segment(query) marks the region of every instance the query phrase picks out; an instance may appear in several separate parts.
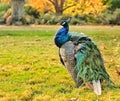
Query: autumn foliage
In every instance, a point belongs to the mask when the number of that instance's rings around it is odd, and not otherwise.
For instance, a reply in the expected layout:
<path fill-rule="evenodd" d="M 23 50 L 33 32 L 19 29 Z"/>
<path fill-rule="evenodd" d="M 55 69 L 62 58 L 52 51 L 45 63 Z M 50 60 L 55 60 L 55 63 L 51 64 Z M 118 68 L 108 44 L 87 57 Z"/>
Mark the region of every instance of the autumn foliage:
<path fill-rule="evenodd" d="M 119 0 L 25 0 L 25 9 L 30 7 L 32 11 L 32 12 L 37 11 L 37 15 L 39 11 L 40 19 L 39 17 L 39 21 L 37 18 L 37 24 L 56 24 L 59 20 L 59 16 L 61 19 L 61 15 L 63 18 L 66 17 L 72 16 L 73 18 L 71 22 L 71 24 L 106 24 L 115 24 L 120 25 L 120 8 L 119 4 L 120 4 Z M 12 0 L 1 0 L 1 2 L 7 2 L 5 3 L 10 4 L 10 1 Z M 33 15 L 29 15 L 27 11 L 26 15 L 27 14 L 31 17 L 35 16 Z M 35 12 L 34 14 L 36 14 Z M 56 16 L 57 14 L 57 18 Z M 35 20 L 34 22 L 36 22 Z M 26 10 L 25 11 L 26 13 Z M 36 21 L 36 18 L 35 19 Z"/>
<path fill-rule="evenodd" d="M 70 8 L 66 9 L 64 13 L 67 14 L 77 15 L 76 14 L 78 15 L 81 14 L 79 15 L 83 14 L 87 15 L 88 14 L 96 14 L 100 13 L 105 10 L 106 6 L 104 5 L 103 5 L 102 0 L 78 0 L 77 4 L 75 4 L 77 5 Z"/>
<path fill-rule="evenodd" d="M 106 7 L 103 3 L 103 0 L 26 0 L 26 5 L 32 6 L 32 7 L 36 9 L 41 13 L 43 14 L 47 12 L 52 12 L 57 14 L 58 15 L 66 14 L 73 15 L 89 14 L 96 14 L 100 13 L 106 9 Z M 11 1 L 9 0 L 2 0 L 2 2 L 10 3 L 9 2 Z"/>
<path fill-rule="evenodd" d="M 61 13 L 66 14 L 72 15 L 81 14 L 87 14 L 91 13 L 95 14 L 99 13 L 105 9 L 105 7 L 102 3 L 102 0 L 65 0 L 67 1 L 63 0 L 28 0 L 34 8 L 38 9 L 39 11 L 43 13 L 43 12 L 47 11 L 54 12 L 57 14 L 63 14 Z"/>
<path fill-rule="evenodd" d="M 10 0 L 1 0 L 1 2 L 4 2 L 8 4 L 10 3 Z"/>
<path fill-rule="evenodd" d="M 29 5 L 36 9 L 41 13 L 44 13 L 49 11 L 53 12 L 54 10 L 52 6 L 48 1 L 49 0 L 28 0 L 27 5 Z"/>
<path fill-rule="evenodd" d="M 63 0 L 28 0 L 28 4 L 30 4 L 33 8 L 37 9 L 40 13 L 51 12 L 53 12 L 57 14 L 67 14 L 72 15 L 91 14 L 89 13 L 93 14 L 97 14 L 105 10 L 106 8 L 105 4 L 104 6 L 102 1 L 104 0 L 65 0 L 67 1 Z"/>

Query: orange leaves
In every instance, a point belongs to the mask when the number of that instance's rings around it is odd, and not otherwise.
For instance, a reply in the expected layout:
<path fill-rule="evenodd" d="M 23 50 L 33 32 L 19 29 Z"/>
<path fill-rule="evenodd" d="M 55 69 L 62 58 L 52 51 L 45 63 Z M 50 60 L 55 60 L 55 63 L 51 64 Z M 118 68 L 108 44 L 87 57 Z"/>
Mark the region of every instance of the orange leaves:
<path fill-rule="evenodd" d="M 1 2 L 4 2 L 8 4 L 10 3 L 10 0 L 1 0 Z"/>
<path fill-rule="evenodd" d="M 32 6 L 32 7 L 36 9 L 41 13 L 50 12 L 48 11 L 52 12 L 59 13 L 59 11 L 64 14 L 69 15 L 67 14 L 72 15 L 85 15 L 92 14 L 96 15 L 100 13 L 105 10 L 107 6 L 102 4 L 104 3 L 102 1 L 104 0 L 27 0 L 28 4 Z M 7 3 L 11 0 L 1 0 Z"/>
<path fill-rule="evenodd" d="M 103 11 L 103 9 L 104 11 L 106 7 L 107 6 L 103 5 L 102 1 L 104 0 L 27 0 L 30 1 L 32 4 L 34 8 L 35 6 L 35 8 L 40 10 L 41 11 L 48 10 L 53 12 L 54 10 L 55 12 L 55 8 L 52 7 L 59 6 L 60 6 L 63 11 L 64 14 L 74 15 L 79 14 L 95 14 L 95 15 Z M 51 3 L 52 2 L 54 3 Z M 59 5 L 56 5 L 57 4 Z M 62 4 L 64 5 L 61 5 Z"/>
<path fill-rule="evenodd" d="M 29 4 L 34 8 L 41 12 L 43 11 L 44 5 L 44 1 L 46 0 L 28 0 Z"/>
<path fill-rule="evenodd" d="M 36 9 L 41 13 L 43 13 L 50 10 L 54 10 L 52 9 L 52 5 L 47 1 L 49 0 L 28 0 L 28 2 L 32 7 Z"/>
<path fill-rule="evenodd" d="M 77 15 L 81 14 L 83 15 L 84 14 L 95 14 L 95 15 L 103 11 L 103 9 L 104 11 L 106 7 L 107 6 L 103 5 L 102 0 L 77 0 L 77 2 L 76 6 L 72 7 L 68 9 L 64 12 L 66 14 L 67 13 L 71 14 L 70 13 L 73 15 L 79 14 Z"/>
<path fill-rule="evenodd" d="M 64 4 L 64 9 L 65 9 L 63 13 L 65 14 L 74 15 L 76 15 L 74 13 L 76 12 L 77 13 L 76 7 L 79 3 L 79 0 L 77 0 L 77 3 L 76 0 L 66 0 L 66 2 Z"/>

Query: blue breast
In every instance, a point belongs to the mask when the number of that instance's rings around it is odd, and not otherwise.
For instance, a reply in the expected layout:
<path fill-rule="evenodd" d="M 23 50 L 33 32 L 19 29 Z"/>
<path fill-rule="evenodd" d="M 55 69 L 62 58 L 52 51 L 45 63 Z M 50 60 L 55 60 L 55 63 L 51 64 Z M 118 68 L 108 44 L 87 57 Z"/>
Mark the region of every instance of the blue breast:
<path fill-rule="evenodd" d="M 70 37 L 68 33 L 68 28 L 62 27 L 64 28 L 59 29 L 56 34 L 55 37 L 54 42 L 55 40 L 55 44 L 59 47 L 60 47 L 66 42 L 70 39 Z"/>

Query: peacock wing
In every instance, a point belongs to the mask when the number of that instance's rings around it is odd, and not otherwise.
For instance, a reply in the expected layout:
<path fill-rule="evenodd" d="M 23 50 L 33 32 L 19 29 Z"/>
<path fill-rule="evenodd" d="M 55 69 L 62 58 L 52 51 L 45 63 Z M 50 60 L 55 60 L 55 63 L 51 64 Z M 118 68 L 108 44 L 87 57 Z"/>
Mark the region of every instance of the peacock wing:
<path fill-rule="evenodd" d="M 77 86 L 78 88 L 82 83 L 82 79 L 79 83 L 77 80 L 77 72 L 75 67 L 76 63 L 75 56 L 75 48 L 74 50 L 75 47 L 73 43 L 74 42 L 69 41 L 67 42 L 61 46 L 60 50 L 59 51 L 60 55 L 59 55 L 63 64 L 64 64 L 67 70 L 71 75 L 73 79 Z"/>

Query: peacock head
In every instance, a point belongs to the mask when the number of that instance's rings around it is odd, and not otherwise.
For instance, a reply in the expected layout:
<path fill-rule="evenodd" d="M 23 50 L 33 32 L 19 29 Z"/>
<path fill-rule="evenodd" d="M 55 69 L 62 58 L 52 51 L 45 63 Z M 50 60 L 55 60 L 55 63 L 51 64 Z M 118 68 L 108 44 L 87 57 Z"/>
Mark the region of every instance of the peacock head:
<path fill-rule="evenodd" d="M 60 23 L 60 25 L 64 27 L 68 25 L 68 21 L 66 20 L 62 20 Z"/>
<path fill-rule="evenodd" d="M 70 22 L 71 18 L 66 19 L 68 20 L 62 20 L 60 23 L 61 26 L 66 27 L 67 27 L 69 22 Z"/>

